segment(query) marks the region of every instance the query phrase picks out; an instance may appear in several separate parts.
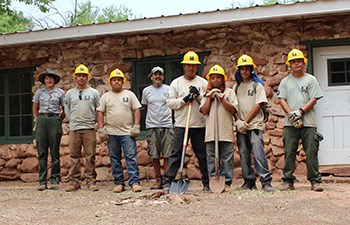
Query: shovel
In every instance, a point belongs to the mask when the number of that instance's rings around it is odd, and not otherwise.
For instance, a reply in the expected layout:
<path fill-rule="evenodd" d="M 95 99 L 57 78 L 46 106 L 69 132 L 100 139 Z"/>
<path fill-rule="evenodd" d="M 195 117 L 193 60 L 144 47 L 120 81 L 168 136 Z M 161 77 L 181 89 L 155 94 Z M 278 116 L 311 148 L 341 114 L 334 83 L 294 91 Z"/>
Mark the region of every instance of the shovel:
<path fill-rule="evenodd" d="M 218 127 L 219 123 L 218 118 L 218 106 L 217 99 L 215 96 L 214 101 L 215 113 L 214 118 L 214 122 L 215 124 L 214 129 L 215 149 L 215 176 L 210 178 L 209 186 L 211 191 L 214 193 L 218 194 L 223 192 L 225 188 L 225 176 L 219 176 L 219 131 Z"/>
<path fill-rule="evenodd" d="M 191 111 L 192 106 L 192 102 L 193 101 L 189 102 L 189 106 L 188 111 L 186 124 L 184 137 L 183 142 L 182 154 L 180 168 L 180 175 L 179 180 L 173 180 L 169 192 L 172 194 L 185 194 L 187 191 L 189 187 L 190 181 L 188 180 L 183 179 L 183 171 L 185 155 L 188 139 L 189 124 Z"/>

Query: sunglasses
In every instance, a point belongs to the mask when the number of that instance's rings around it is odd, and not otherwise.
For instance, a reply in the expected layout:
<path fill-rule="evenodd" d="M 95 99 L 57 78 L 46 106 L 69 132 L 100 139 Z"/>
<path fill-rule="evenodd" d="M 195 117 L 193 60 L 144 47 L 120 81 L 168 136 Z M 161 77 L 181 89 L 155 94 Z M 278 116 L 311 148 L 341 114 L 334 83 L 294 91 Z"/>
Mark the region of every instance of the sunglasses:
<path fill-rule="evenodd" d="M 79 99 L 82 100 L 82 91 L 79 91 Z"/>

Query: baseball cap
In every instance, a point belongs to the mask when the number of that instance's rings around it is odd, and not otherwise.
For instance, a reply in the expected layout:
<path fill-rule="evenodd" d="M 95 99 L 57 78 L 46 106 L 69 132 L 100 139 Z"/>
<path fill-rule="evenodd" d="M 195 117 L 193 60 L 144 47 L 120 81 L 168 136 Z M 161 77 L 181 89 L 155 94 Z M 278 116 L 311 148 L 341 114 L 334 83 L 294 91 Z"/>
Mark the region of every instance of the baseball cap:
<path fill-rule="evenodd" d="M 152 75 L 153 74 L 157 72 L 161 72 L 159 73 L 164 74 L 164 72 L 163 68 L 162 68 L 158 66 L 157 66 L 153 68 L 152 69 L 149 75 L 148 76 L 149 79 Z"/>

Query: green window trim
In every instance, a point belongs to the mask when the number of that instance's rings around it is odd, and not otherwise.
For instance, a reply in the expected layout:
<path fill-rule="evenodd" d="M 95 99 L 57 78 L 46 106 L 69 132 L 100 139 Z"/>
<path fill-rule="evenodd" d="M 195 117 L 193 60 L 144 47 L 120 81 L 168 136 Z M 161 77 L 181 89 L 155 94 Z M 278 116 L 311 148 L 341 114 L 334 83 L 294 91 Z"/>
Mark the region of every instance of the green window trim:
<path fill-rule="evenodd" d="M 327 59 L 328 77 L 328 86 L 339 86 L 350 85 L 350 58 L 341 58 L 337 59 Z"/>
<path fill-rule="evenodd" d="M 167 55 L 169 56 L 149 57 L 138 59 L 125 59 L 126 62 L 132 62 L 132 90 L 136 95 L 141 102 L 142 89 L 150 85 L 151 85 L 151 80 L 148 79 L 148 75 L 151 70 L 154 66 L 161 66 L 164 70 L 165 77 L 164 83 L 168 85 L 172 82 L 171 81 L 180 76 L 183 75 L 182 65 L 181 62 L 183 58 L 183 55 Z M 142 140 L 146 139 L 147 133 L 145 129 L 145 111 L 142 106 L 141 111 L 141 132 L 137 139 L 138 140 Z M 202 74 L 204 66 L 204 58 L 210 54 L 210 52 L 204 52 L 198 53 L 199 59 L 201 63 L 198 68 L 197 74 Z"/>

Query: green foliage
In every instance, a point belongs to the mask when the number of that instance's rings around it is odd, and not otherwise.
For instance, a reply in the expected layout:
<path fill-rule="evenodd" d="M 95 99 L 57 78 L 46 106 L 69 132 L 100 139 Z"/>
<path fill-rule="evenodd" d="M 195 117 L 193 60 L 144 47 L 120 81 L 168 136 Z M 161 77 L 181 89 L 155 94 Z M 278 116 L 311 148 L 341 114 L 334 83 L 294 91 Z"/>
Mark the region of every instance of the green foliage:
<path fill-rule="evenodd" d="M 49 4 L 55 1 L 56 0 L 15 0 L 18 2 L 22 2 L 26 4 L 27 5 L 32 5 L 36 6 L 43 12 L 48 12 L 49 8 L 48 7 Z M 9 11 L 9 9 L 11 5 L 11 0 L 0 0 L 0 13 L 4 11 Z"/>
<path fill-rule="evenodd" d="M 0 33 L 12 33 L 18 31 L 24 31 L 28 30 L 33 29 L 33 24 L 31 20 L 27 18 L 24 17 L 22 12 L 10 11 L 7 13 L 0 13 Z"/>
<path fill-rule="evenodd" d="M 278 3 L 281 4 L 293 3 L 298 1 L 301 2 L 314 1 L 312 0 L 264 0 L 264 4 L 266 5 L 270 5 Z"/>
<path fill-rule="evenodd" d="M 98 16 L 97 21 L 99 23 L 107 22 L 112 21 L 122 21 L 128 19 L 133 19 L 134 17 L 132 11 L 123 5 L 122 5 L 118 7 L 114 5 L 101 9 L 102 13 Z"/>

